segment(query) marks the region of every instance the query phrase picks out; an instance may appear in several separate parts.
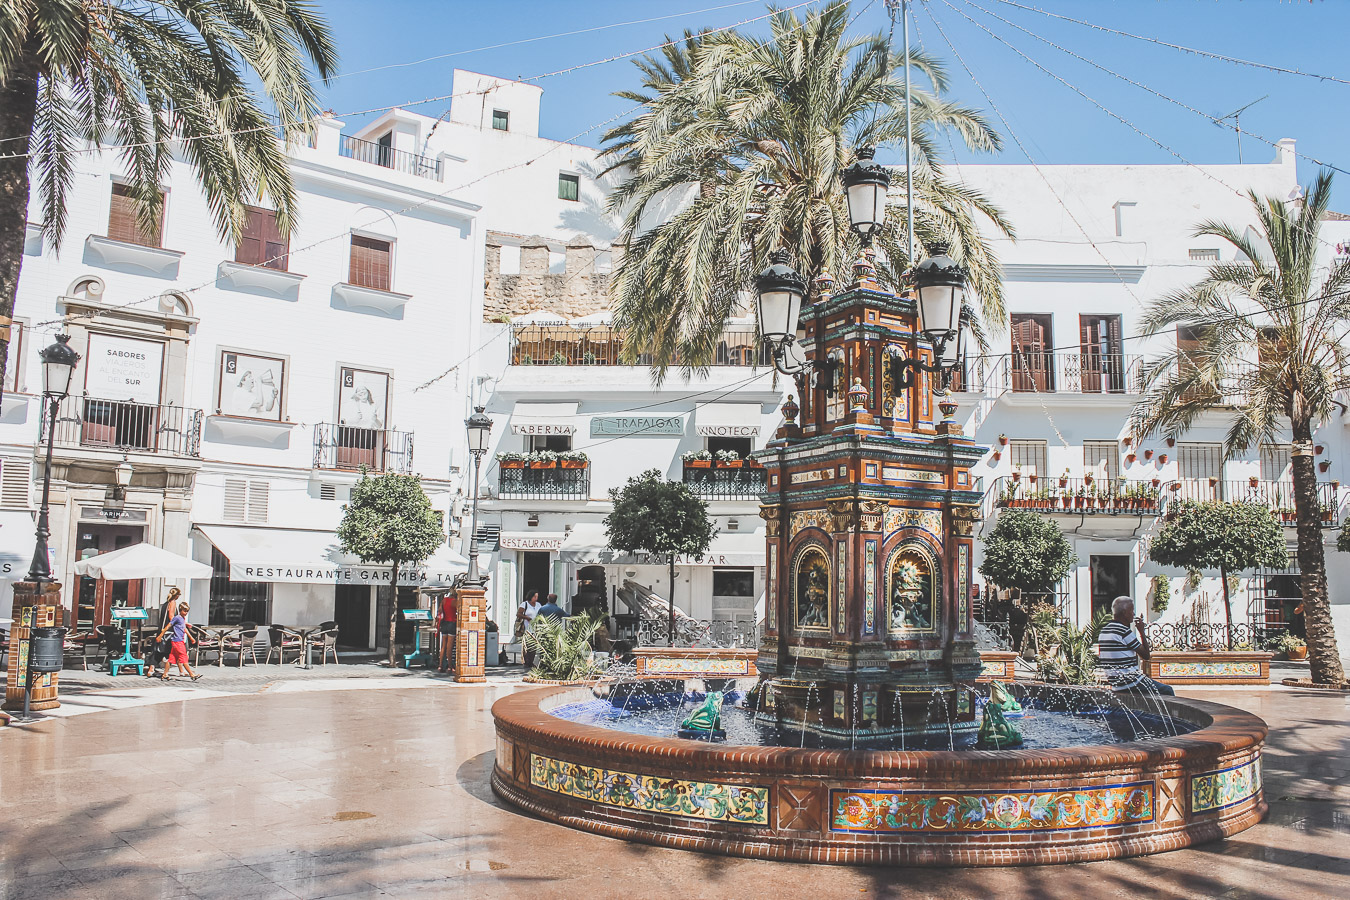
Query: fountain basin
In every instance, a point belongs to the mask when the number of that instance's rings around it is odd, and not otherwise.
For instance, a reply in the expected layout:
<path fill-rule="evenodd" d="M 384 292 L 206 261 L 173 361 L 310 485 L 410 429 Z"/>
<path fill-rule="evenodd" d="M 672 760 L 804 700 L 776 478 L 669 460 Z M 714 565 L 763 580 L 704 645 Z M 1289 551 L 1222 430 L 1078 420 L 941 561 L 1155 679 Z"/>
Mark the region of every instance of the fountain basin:
<path fill-rule="evenodd" d="M 1096 860 L 1170 850 L 1231 835 L 1259 822 L 1267 809 L 1261 790 L 1260 755 L 1267 728 L 1259 718 L 1227 706 L 1191 700 L 1164 699 L 1169 714 L 1196 727 L 1193 732 L 1157 740 L 1045 750 L 963 751 L 832 750 L 734 746 L 637 735 L 559 719 L 548 711 L 592 698 L 588 688 L 547 688 L 516 693 L 493 704 L 498 741 L 492 788 L 504 800 L 550 820 L 603 835 L 664 846 L 750 857 L 810 862 L 889 865 L 1006 865 Z M 1156 700 L 1121 696 L 1142 712 L 1156 711 Z"/>

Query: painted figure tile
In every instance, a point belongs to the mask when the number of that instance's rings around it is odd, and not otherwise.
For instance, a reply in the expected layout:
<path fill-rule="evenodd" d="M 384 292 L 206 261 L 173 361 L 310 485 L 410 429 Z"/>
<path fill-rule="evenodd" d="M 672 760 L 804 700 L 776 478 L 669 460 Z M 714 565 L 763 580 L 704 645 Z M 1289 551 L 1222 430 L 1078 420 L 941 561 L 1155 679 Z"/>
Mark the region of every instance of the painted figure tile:
<path fill-rule="evenodd" d="M 1227 769 L 1191 776 L 1191 812 L 1196 813 L 1222 809 L 1244 801 L 1258 793 L 1262 786 L 1260 758 L 1258 757 L 1246 763 Z"/>
<path fill-rule="evenodd" d="M 883 790 L 852 791 L 839 789 L 831 790 L 832 830 L 841 832 L 890 833 L 917 832 L 1032 832 L 1120 826 L 1152 821 L 1154 814 L 1153 783 L 1138 783 L 1078 789 L 999 793 L 995 792 L 952 793 L 887 791 Z"/>

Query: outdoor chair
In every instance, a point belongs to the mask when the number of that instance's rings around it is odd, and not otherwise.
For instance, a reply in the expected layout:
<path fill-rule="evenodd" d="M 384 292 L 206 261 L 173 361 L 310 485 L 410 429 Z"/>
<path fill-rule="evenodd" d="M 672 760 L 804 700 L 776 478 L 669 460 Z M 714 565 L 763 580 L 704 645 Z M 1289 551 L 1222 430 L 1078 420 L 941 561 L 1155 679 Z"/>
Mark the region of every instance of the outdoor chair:
<path fill-rule="evenodd" d="M 303 653 L 303 647 L 298 635 L 280 626 L 269 626 L 269 644 L 266 659 L 267 664 L 270 664 L 273 653 L 277 654 L 279 663 L 285 665 L 287 652 L 294 652 L 297 662 Z"/>
<path fill-rule="evenodd" d="M 326 656 L 331 653 L 335 663 L 339 662 L 336 649 L 338 630 L 336 621 L 327 621 L 320 624 L 320 630 L 311 634 L 309 638 L 309 648 L 311 652 L 315 650 L 319 652 L 320 665 L 326 665 Z"/>
<path fill-rule="evenodd" d="M 233 634 L 226 637 L 222 642 L 221 650 L 222 658 L 225 653 L 233 653 L 237 655 L 237 667 L 242 667 L 245 655 L 250 655 L 254 664 L 257 664 L 255 642 L 259 629 L 255 626 L 243 628 Z"/>
<path fill-rule="evenodd" d="M 216 654 L 218 665 L 223 656 L 222 647 L 222 641 L 218 635 L 208 632 L 199 626 L 189 626 L 189 630 L 195 642 L 193 646 L 193 666 L 200 666 L 203 652 Z"/>

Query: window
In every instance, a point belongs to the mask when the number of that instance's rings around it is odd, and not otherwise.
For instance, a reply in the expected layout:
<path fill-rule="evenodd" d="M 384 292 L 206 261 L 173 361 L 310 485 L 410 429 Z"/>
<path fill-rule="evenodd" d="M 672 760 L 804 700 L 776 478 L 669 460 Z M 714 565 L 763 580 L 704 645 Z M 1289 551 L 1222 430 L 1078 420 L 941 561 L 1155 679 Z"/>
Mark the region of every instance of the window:
<path fill-rule="evenodd" d="M 579 201 L 579 176 L 565 173 L 560 173 L 558 179 L 558 197 L 565 200 L 574 201 Z"/>
<path fill-rule="evenodd" d="M 1011 321 L 1013 377 L 1012 382 L 1013 391 L 1043 392 L 1054 391 L 1053 365 L 1052 322 L 1050 315 L 1012 314 Z"/>
<path fill-rule="evenodd" d="M 225 478 L 224 493 L 223 517 L 226 522 L 255 524 L 267 524 L 270 487 L 267 481 L 230 478 Z"/>
<path fill-rule="evenodd" d="M 221 354 L 218 374 L 217 413 L 222 415 L 281 421 L 284 409 L 285 359 L 226 351 Z"/>
<path fill-rule="evenodd" d="M 572 450 L 572 435 L 528 435 L 526 439 L 526 452 L 535 453 L 543 451 L 566 452 Z"/>
<path fill-rule="evenodd" d="M 748 437 L 743 438 L 735 437 L 707 437 L 706 442 L 706 449 L 715 456 L 719 451 L 728 450 L 735 451 L 743 460 L 753 449 L 753 439 Z"/>
<path fill-rule="evenodd" d="M 492 112 L 492 127 L 494 130 L 505 131 L 509 131 L 509 112 L 504 110 L 494 109 Z"/>
<path fill-rule="evenodd" d="M 243 235 L 236 249 L 235 262 L 257 266 L 263 266 L 283 271 L 287 270 L 288 239 L 279 232 L 277 225 L 277 212 L 249 206 Z"/>
<path fill-rule="evenodd" d="M 109 223 L 107 238 L 150 247 L 161 247 L 164 191 L 160 191 L 161 207 L 159 220 L 151 231 L 144 229 L 137 216 L 137 204 L 131 187 L 116 181 L 112 185 Z"/>
<path fill-rule="evenodd" d="M 7 351 L 7 361 L 3 385 L 4 393 L 17 393 L 21 382 L 20 375 L 22 368 L 22 356 L 24 332 L 24 324 L 16 321 L 11 324 L 9 341 Z"/>
<path fill-rule="evenodd" d="M 1186 492 L 1185 499 L 1219 499 L 1220 495 L 1217 482 L 1221 478 L 1223 461 L 1222 444 L 1204 443 L 1177 443 L 1178 473 Z M 1211 485 L 1208 479 L 1215 479 L 1215 484 Z"/>
<path fill-rule="evenodd" d="M 376 144 L 377 164 L 384 167 L 393 167 L 394 148 L 393 145 L 393 131 L 386 133 L 377 139 Z"/>
<path fill-rule="evenodd" d="M 1193 248 L 1189 250 L 1189 259 L 1193 261 L 1220 261 L 1220 251 L 1215 248 Z"/>
<path fill-rule="evenodd" d="M 1118 447 L 1116 441 L 1084 441 L 1083 448 L 1085 472 L 1090 472 L 1097 477 L 1107 479 L 1116 479 L 1120 477 L 1120 463 Z"/>
<path fill-rule="evenodd" d="M 353 234 L 351 240 L 349 284 L 384 291 L 391 291 L 391 255 L 392 245 L 390 241 Z"/>
<path fill-rule="evenodd" d="M 1291 481 L 1291 445 L 1262 444 L 1260 450 L 1261 480 L 1268 482 Z"/>
<path fill-rule="evenodd" d="M 272 621 L 269 610 L 270 594 L 270 584 L 266 582 L 241 582 L 230 580 L 230 561 L 217 549 L 212 547 L 212 565 L 213 573 L 210 581 L 208 626 L 237 626 L 244 622 L 264 623 Z"/>
<path fill-rule="evenodd" d="M 714 568 L 713 572 L 712 613 L 712 620 L 752 625 L 755 620 L 754 570 Z"/>
<path fill-rule="evenodd" d="M 1019 467 L 1024 475 L 1048 475 L 1047 450 L 1047 445 L 1045 441 L 1012 440 L 1009 444 L 1009 453 L 1010 461 L 1015 471 Z"/>

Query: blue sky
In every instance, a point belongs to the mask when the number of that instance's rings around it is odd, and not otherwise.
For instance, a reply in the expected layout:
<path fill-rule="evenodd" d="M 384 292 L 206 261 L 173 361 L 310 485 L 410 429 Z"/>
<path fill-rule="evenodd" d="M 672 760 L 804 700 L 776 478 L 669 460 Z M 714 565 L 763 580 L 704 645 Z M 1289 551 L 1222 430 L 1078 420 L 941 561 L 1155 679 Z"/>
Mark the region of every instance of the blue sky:
<path fill-rule="evenodd" d="M 1270 72 L 1210 59 L 1052 19 L 1000 0 L 930 0 L 914 3 L 912 40 L 947 62 L 953 99 L 985 111 L 999 132 L 1007 132 L 934 26 L 935 17 L 1037 163 L 1177 163 L 1181 160 L 1061 85 L 962 16 L 962 12 L 1188 161 L 1199 163 L 1237 162 L 1237 143 L 1233 132 L 1102 72 L 977 9 L 972 3 L 1065 48 L 1214 117 L 1266 96 L 1242 115 L 1242 131 L 1272 139 L 1297 137 L 1299 152 L 1350 170 L 1348 107 L 1350 85 Z M 321 4 L 340 42 L 343 75 L 325 90 L 326 103 L 339 113 L 399 103 L 434 116 L 446 110 L 445 101 L 414 105 L 411 101 L 450 93 L 451 71 L 457 67 L 508 77 L 527 78 L 650 47 L 686 28 L 723 27 L 765 14 L 765 4 L 706 0 L 554 2 L 433 0 L 325 0 Z M 1344 37 L 1350 30 L 1350 2 L 1277 2 L 1273 0 L 1015 0 L 1020 3 L 1112 28 L 1229 56 L 1350 80 Z M 636 84 L 633 63 L 623 59 L 543 79 L 542 135 L 566 140 L 629 107 L 610 92 Z M 882 0 L 854 0 L 855 30 L 883 31 L 888 23 Z M 1267 162 L 1275 151 L 1255 136 L 1243 138 L 1242 154 L 1247 162 Z M 1011 140 L 999 155 L 956 153 L 960 161 L 1027 161 Z M 488 49 L 479 48 L 660 16 L 667 18 Z M 1350 208 L 1350 175 L 1339 175 L 1338 208 Z M 1316 166 L 1300 159 L 1300 180 L 1310 181 Z M 599 129 L 577 140 L 598 146 Z M 450 54 L 448 58 L 369 71 Z"/>

